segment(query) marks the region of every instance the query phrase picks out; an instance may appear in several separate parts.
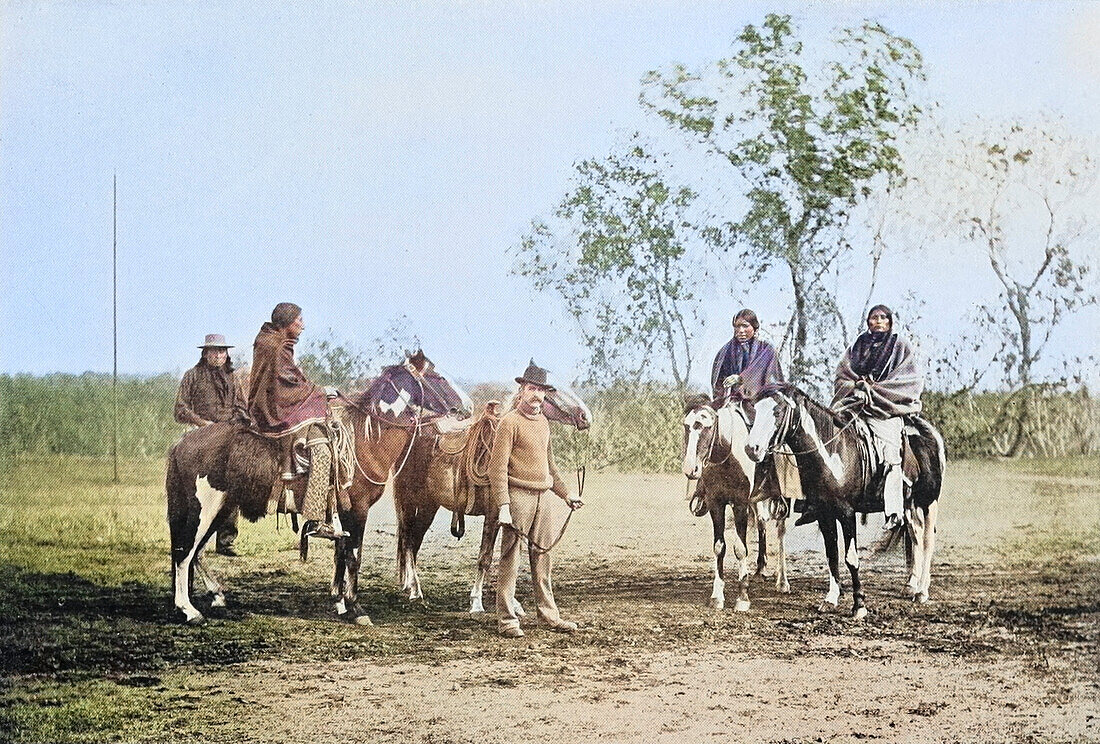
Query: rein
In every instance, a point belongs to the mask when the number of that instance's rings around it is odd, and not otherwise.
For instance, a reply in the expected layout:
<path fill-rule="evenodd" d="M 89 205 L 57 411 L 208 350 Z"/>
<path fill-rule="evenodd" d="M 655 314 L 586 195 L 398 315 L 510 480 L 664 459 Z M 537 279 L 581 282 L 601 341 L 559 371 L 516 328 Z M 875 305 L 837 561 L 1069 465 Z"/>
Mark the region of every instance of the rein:
<path fill-rule="evenodd" d="M 569 512 L 557 536 L 549 546 L 541 546 L 534 540 L 531 534 L 537 521 L 539 511 L 541 507 L 541 499 L 544 492 L 540 492 L 537 498 L 535 512 L 531 522 L 531 527 L 524 533 L 520 533 L 521 537 L 527 542 L 529 551 L 533 551 L 539 554 L 547 553 L 555 547 L 563 538 L 574 511 L 573 507 L 569 507 Z"/>
<path fill-rule="evenodd" d="M 794 406 L 788 405 L 787 411 L 784 416 L 784 420 L 782 425 L 773 436 L 766 453 L 769 456 L 777 453 L 781 444 L 788 436 L 794 415 Z M 852 417 L 830 438 L 822 441 L 822 445 L 826 447 L 836 441 L 843 433 L 847 429 L 853 425 L 856 419 Z M 799 455 L 810 454 L 817 451 L 817 447 L 803 451 L 793 451 L 782 454 Z M 845 410 L 850 406 L 845 406 L 841 411 Z"/>

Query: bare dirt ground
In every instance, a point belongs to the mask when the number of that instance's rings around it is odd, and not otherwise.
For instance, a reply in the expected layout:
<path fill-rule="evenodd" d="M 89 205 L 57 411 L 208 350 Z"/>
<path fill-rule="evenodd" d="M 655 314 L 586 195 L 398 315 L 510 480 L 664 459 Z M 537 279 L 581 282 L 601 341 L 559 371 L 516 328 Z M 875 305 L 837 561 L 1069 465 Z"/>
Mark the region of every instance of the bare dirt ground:
<path fill-rule="evenodd" d="M 903 597 L 904 561 L 899 551 L 866 558 L 863 573 L 871 615 L 860 623 L 848 618 L 850 596 L 842 597 L 840 611 L 817 612 L 827 581 L 819 534 L 810 526 L 788 534 L 792 592 L 779 595 L 770 579 L 755 579 L 750 613 L 709 610 L 711 525 L 687 513 L 682 476 L 590 475 L 584 507 L 555 553 L 555 588 L 562 614 L 582 624 L 576 636 L 561 636 L 530 623 L 524 640 L 500 639 L 492 616 L 464 613 L 480 520 L 472 520 L 469 537 L 456 543 L 439 517 L 420 556 L 427 605 L 409 605 L 393 590 L 393 511 L 386 499 L 376 509 L 365 548 L 364 603 L 378 624 L 371 628 L 346 627 L 328 618 L 323 604 L 329 559 L 320 555 L 306 566 L 295 564 L 287 535 L 279 551 L 262 547 L 269 525 L 242 525 L 242 559 L 213 559 L 231 588 L 229 614 L 198 631 L 156 623 L 177 648 L 215 636 L 234 663 L 218 666 L 195 651 L 196 663 L 161 664 L 151 676 L 140 663 L 108 674 L 107 704 L 123 706 L 134 688 L 146 687 L 140 704 L 166 724 L 155 733 L 139 727 L 121 728 L 113 738 L 124 740 L 454 742 L 710 742 L 725 741 L 1100 742 L 1100 479 L 1096 464 L 952 463 L 944 493 L 931 603 L 916 606 Z M 16 703 L 48 705 L 32 674 L 16 684 Z M 298 651 L 283 653 L 271 633 L 289 636 Z M 262 621 L 261 642 L 244 631 Z M 862 530 L 875 537 L 881 515 Z"/>
<path fill-rule="evenodd" d="M 492 619 L 453 614 L 453 628 L 436 639 L 448 648 L 444 658 L 409 663 L 357 661 L 321 665 L 257 662 L 241 670 L 259 694 L 252 713 L 257 740 L 318 740 L 333 735 L 377 741 L 471 742 L 568 741 L 662 742 L 747 740 L 760 741 L 1100 741 L 1100 626 L 1100 565 L 1095 554 L 1067 559 L 1081 538 L 1096 539 L 1096 480 L 1004 472 L 983 499 L 968 489 L 985 468 L 969 474 L 965 466 L 954 469 L 945 495 L 932 604 L 916 607 L 901 597 L 904 564 L 900 555 L 875 556 L 865 568 L 872 616 L 859 624 L 847 618 L 845 600 L 837 614 L 815 610 L 825 588 L 823 556 L 804 550 L 821 542 L 812 526 L 792 531 L 792 594 L 780 596 L 768 580 L 754 583 L 754 606 L 748 614 L 708 610 L 710 522 L 689 517 L 682 501 L 682 478 L 610 475 L 592 480 L 588 509 L 578 514 L 557 557 L 557 592 L 564 613 L 582 623 L 581 633 L 569 639 L 532 626 L 520 642 L 495 638 Z M 462 568 L 440 523 L 424 551 L 422 564 Z M 261 733 L 274 714 L 279 718 L 278 732 Z M 390 526 L 382 509 L 379 528 Z M 865 532 L 878 530 L 874 517 Z"/>

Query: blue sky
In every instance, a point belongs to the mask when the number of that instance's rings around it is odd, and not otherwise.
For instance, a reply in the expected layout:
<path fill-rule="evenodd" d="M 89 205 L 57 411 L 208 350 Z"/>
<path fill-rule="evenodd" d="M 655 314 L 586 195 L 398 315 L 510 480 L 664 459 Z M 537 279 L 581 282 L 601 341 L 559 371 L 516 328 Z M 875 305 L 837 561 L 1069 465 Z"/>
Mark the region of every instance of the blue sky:
<path fill-rule="evenodd" d="M 1100 129 L 1100 3 L 712 3 L 542 2 L 460 3 L 0 2 L 0 304 L 5 330 L 0 342 L 0 372 L 111 370 L 111 178 L 118 173 L 120 372 L 179 372 L 194 362 L 202 335 L 216 330 L 246 349 L 274 303 L 289 299 L 305 307 L 306 340 L 328 334 L 365 346 L 401 317 L 439 365 L 465 379 L 509 379 L 531 358 L 569 378 L 583 359 L 571 322 L 550 297 L 535 296 L 523 279 L 509 275 L 509 254 L 532 217 L 547 214 L 564 192 L 575 160 L 604 155 L 622 133 L 647 124 L 636 102 L 642 74 L 675 61 L 694 66 L 726 54 L 738 29 L 774 10 L 791 11 L 810 40 L 870 17 L 915 42 L 926 58 L 930 91 L 948 117 L 1025 115 L 1052 110 L 1089 135 Z M 979 294 L 993 290 L 954 250 L 941 249 L 902 284 L 883 284 L 884 295 L 925 288 L 960 317 Z M 730 304 L 750 304 L 776 316 L 786 300 L 779 294 L 713 299 L 697 341 L 702 367 L 729 334 Z M 1093 312 L 1077 320 L 1054 344 L 1060 354 L 1096 351 L 1098 317 Z"/>

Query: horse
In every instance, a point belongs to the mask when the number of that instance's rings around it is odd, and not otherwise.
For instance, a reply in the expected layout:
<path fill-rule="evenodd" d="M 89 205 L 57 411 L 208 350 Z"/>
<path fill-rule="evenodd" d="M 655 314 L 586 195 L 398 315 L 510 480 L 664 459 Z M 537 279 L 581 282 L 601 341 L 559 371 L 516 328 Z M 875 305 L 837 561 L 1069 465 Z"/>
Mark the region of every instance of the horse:
<path fill-rule="evenodd" d="M 818 403 L 797 387 L 787 385 L 764 391 L 756 404 L 756 418 L 745 449 L 756 462 L 785 444 L 796 456 L 803 493 L 811 494 L 818 500 L 818 525 L 823 538 L 830 574 L 829 588 L 819 609 L 837 608 L 842 589 L 838 558 L 837 523 L 841 525 L 845 548 L 844 559 L 851 575 L 853 599 L 852 617 L 860 620 L 868 614 L 859 574 L 855 514 L 882 510 L 882 477 L 872 472 L 874 465 L 865 424 L 853 415 L 845 424 L 834 418 L 834 412 Z M 902 458 L 907 484 L 905 488 L 906 539 L 909 574 L 906 590 L 916 602 L 928 602 L 939 498 L 946 462 L 944 441 L 938 431 L 920 416 L 906 417 L 907 454 Z"/>
<path fill-rule="evenodd" d="M 413 445 L 407 467 L 395 478 L 394 495 L 398 526 L 398 578 L 401 589 L 412 600 L 423 599 L 417 568 L 417 556 L 424 537 L 440 507 L 452 511 L 451 534 L 460 539 L 465 533 L 465 515 L 484 516 L 477 577 L 470 591 L 470 614 L 483 613 L 483 588 L 491 566 L 499 528 L 496 514 L 488 505 L 487 461 L 498 418 L 491 408 L 500 405 L 494 401 L 478 421 L 460 433 L 421 438 Z M 559 387 L 547 393 L 543 405 L 543 413 L 548 419 L 583 431 L 591 426 L 591 413 L 581 399 L 569 388 Z M 516 398 L 513 394 L 507 408 L 514 408 Z"/>
<path fill-rule="evenodd" d="M 750 514 L 757 524 L 757 575 L 762 575 L 766 562 L 766 541 L 765 520 L 776 520 L 778 548 L 777 590 L 785 593 L 791 591 L 787 576 L 784 538 L 789 508 L 772 476 L 756 484 L 757 468 L 744 451 L 749 429 L 745 419 L 731 404 L 715 408 L 704 395 L 686 402 L 683 423 L 683 473 L 690 480 L 700 481 L 692 498 L 692 511 L 697 517 L 710 513 L 713 527 L 715 560 L 710 607 L 723 610 L 725 603 L 724 561 L 727 548 L 725 534 L 726 505 L 732 506 L 735 528 L 734 551 L 738 561 L 739 592 L 733 609 L 739 612 L 749 611 L 751 604 L 748 593 L 749 558 L 747 547 L 747 531 Z M 770 474 L 774 472 L 770 464 L 760 469 Z M 754 492 L 754 486 L 765 495 L 759 498 Z"/>
<path fill-rule="evenodd" d="M 385 368 L 362 394 L 342 402 L 351 431 L 350 440 L 333 433 L 334 440 L 344 439 L 344 446 L 336 448 L 343 467 L 336 470 L 348 479 L 337 489 L 336 510 L 346 536 L 335 541 L 335 571 L 331 589 L 336 611 L 340 617 L 365 626 L 372 621 L 358 606 L 357 595 L 362 541 L 369 508 L 380 499 L 391 471 L 407 458 L 411 447 L 424 430 L 453 428 L 461 418 L 469 417 L 470 403 L 465 393 L 436 371 L 420 351 L 401 364 Z M 169 450 L 166 479 L 167 513 L 171 539 L 175 606 L 188 624 L 201 624 L 205 619 L 189 600 L 190 588 L 196 567 L 213 596 L 212 607 L 225 607 L 225 588 L 200 562 L 201 552 L 221 514 L 238 505 L 246 518 L 253 522 L 275 510 L 282 495 L 280 443 L 249 430 L 245 423 L 224 421 L 189 431 Z M 305 475 L 286 486 L 304 492 Z"/>

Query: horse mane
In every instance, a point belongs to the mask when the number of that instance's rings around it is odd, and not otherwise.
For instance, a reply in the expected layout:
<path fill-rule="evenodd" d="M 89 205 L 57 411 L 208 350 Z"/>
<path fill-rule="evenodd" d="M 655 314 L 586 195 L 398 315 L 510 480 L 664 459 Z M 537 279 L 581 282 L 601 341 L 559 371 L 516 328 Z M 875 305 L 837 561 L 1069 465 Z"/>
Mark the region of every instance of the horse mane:
<path fill-rule="evenodd" d="M 837 434 L 838 428 L 834 414 L 831 409 L 819 403 L 803 390 L 792 383 L 781 383 L 779 384 L 769 385 L 762 389 L 756 398 L 757 402 L 764 397 L 769 397 L 779 393 L 785 394 L 804 406 L 809 413 L 819 434 L 823 439 L 827 439 Z"/>
<path fill-rule="evenodd" d="M 683 402 L 683 412 L 685 416 L 701 407 L 714 404 L 710 397 L 702 393 L 698 393 L 690 395 L 685 395 Z"/>

